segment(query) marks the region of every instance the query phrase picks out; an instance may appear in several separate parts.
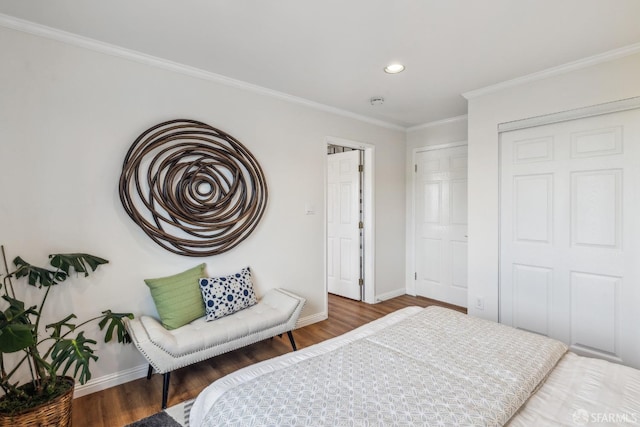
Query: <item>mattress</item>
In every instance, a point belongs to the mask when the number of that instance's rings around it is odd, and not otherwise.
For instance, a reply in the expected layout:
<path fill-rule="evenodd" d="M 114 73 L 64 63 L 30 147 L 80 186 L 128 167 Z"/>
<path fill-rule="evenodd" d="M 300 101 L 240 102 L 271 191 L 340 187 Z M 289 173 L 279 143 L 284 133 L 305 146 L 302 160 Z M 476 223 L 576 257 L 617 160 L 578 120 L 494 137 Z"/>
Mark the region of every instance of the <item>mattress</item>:
<path fill-rule="evenodd" d="M 547 383 L 563 384 L 575 361 L 584 359 L 574 355 L 565 358 L 566 346 L 557 341 L 437 307 L 408 307 L 334 339 L 245 368 L 214 382 L 199 395 L 191 411 L 190 426 L 239 425 L 480 425 L 539 425 L 546 422 L 557 425 L 555 416 L 543 411 L 548 401 L 554 401 L 553 393 L 547 394 Z M 628 396 L 637 396 L 635 380 L 629 382 Z M 632 397 L 628 406 L 629 416 L 635 413 L 637 400 Z M 586 405 L 586 401 L 575 401 L 582 404 L 589 415 L 599 407 Z M 614 392 L 609 400 L 616 403 L 621 396 Z M 553 369 L 561 358 L 562 369 Z M 573 413 L 564 418 L 573 423 Z M 535 400 L 530 396 L 538 389 Z"/>

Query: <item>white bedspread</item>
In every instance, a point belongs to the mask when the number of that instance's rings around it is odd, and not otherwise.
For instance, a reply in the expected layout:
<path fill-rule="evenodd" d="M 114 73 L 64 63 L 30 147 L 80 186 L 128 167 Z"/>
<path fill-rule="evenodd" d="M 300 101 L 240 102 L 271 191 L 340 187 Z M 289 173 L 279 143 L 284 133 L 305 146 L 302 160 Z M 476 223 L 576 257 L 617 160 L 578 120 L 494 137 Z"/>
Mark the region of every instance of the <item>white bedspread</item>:
<path fill-rule="evenodd" d="M 568 352 L 560 361 L 539 391 L 534 394 L 509 423 L 509 427 L 527 427 L 564 426 L 568 427 L 585 426 L 640 426 L 640 370 L 598 359 L 584 357 Z"/>
<path fill-rule="evenodd" d="M 437 307 L 423 309 L 411 306 L 327 342 L 246 368 L 215 382 L 200 395 L 192 408 L 190 423 L 191 427 L 204 426 L 330 425 L 377 426 L 406 425 L 502 425 L 507 422 L 545 378 L 566 350 L 566 346 L 560 342 Z"/>

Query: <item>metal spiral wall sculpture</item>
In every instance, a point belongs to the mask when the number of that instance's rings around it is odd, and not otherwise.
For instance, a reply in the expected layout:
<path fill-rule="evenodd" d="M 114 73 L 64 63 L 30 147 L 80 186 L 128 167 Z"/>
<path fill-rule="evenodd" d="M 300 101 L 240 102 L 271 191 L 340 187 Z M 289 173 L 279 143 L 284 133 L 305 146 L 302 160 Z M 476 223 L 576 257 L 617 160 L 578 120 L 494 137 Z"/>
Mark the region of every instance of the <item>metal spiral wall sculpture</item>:
<path fill-rule="evenodd" d="M 143 133 L 134 141 L 125 158 L 119 184 L 120 199 L 127 213 L 144 231 L 148 236 L 165 249 L 180 255 L 199 257 L 219 254 L 234 248 L 251 234 L 264 214 L 268 197 L 267 185 L 261 167 L 246 147 L 233 137 L 204 123 L 190 120 L 172 120 L 154 126 Z"/>

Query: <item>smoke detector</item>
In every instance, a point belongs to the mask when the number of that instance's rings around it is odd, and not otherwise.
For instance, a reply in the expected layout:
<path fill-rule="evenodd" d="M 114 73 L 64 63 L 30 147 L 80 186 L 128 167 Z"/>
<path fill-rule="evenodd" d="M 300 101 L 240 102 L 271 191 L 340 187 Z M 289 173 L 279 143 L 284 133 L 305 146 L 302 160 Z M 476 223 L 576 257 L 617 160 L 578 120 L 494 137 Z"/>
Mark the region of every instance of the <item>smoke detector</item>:
<path fill-rule="evenodd" d="M 384 98 L 381 96 L 373 96 L 375 97 L 371 97 L 370 100 L 371 105 L 380 105 L 384 104 Z"/>

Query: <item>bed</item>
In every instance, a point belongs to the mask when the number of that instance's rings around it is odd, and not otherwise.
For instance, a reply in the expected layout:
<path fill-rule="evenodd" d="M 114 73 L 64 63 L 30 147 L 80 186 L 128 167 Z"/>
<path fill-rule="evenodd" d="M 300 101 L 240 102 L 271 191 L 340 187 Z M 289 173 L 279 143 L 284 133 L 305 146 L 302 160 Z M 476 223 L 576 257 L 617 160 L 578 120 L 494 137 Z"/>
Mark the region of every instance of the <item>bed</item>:
<path fill-rule="evenodd" d="M 214 382 L 199 395 L 191 408 L 189 426 L 273 426 L 296 425 L 360 426 L 495 425 L 523 426 L 564 425 L 640 425 L 640 371 L 600 360 L 582 357 L 567 351 L 567 346 L 558 341 L 438 307 L 407 307 L 338 337 L 313 346 L 241 369 Z"/>

